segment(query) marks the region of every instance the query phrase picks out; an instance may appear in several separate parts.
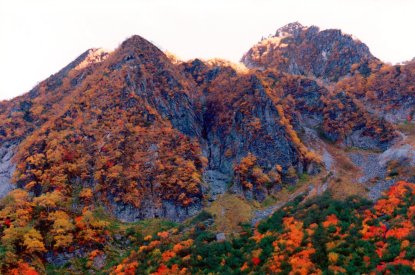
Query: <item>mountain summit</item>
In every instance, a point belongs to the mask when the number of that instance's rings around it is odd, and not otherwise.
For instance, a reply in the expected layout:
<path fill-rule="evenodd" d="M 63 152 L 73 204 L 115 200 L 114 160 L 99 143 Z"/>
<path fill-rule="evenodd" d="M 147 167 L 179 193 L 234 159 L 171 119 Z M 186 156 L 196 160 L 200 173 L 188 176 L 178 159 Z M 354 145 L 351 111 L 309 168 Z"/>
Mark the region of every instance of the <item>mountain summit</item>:
<path fill-rule="evenodd" d="M 343 33 L 339 30 L 331 29 L 321 31 L 317 26 L 305 27 L 296 21 L 278 29 L 275 35 L 261 41 L 255 45 L 243 56 L 241 61 L 249 68 L 272 68 L 292 74 L 323 78 L 330 81 L 336 81 L 340 78 L 348 75 L 351 71 L 352 66 L 364 67 L 376 58 L 370 52 L 367 46 L 361 42 L 352 38 L 352 36 Z"/>

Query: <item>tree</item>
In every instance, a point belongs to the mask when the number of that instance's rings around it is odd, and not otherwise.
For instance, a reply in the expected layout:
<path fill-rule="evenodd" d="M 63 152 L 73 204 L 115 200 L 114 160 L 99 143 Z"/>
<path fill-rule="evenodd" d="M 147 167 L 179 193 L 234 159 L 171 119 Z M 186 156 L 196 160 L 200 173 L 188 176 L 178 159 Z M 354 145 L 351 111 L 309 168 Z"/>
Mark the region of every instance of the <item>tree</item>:
<path fill-rule="evenodd" d="M 43 238 L 40 233 L 36 229 L 32 228 L 23 236 L 24 246 L 26 247 L 26 251 L 28 254 L 44 252 L 46 251 L 43 241 Z"/>
<path fill-rule="evenodd" d="M 69 215 L 62 211 L 57 211 L 49 215 L 49 220 L 53 221 L 52 231 L 50 231 L 52 235 L 55 242 L 54 247 L 56 249 L 63 248 L 67 248 L 73 241 L 73 236 L 72 232 L 74 231 L 75 227 L 72 223 L 70 219 Z"/>

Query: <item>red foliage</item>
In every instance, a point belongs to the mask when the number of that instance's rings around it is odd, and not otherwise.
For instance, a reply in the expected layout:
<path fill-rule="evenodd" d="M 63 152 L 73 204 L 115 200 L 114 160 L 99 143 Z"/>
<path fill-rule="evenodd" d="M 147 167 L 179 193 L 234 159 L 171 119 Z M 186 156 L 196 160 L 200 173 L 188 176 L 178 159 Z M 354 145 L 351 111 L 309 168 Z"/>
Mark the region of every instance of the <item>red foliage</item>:
<path fill-rule="evenodd" d="M 253 257 L 252 260 L 253 265 L 255 265 L 255 266 L 260 264 L 261 262 L 261 260 L 257 257 Z"/>

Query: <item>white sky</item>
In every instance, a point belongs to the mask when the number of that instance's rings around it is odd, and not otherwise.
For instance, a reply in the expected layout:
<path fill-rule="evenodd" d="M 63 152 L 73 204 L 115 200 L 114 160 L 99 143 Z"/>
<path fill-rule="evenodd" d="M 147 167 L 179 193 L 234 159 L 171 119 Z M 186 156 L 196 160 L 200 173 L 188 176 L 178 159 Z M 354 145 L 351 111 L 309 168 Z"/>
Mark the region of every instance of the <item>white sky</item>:
<path fill-rule="evenodd" d="M 415 57 L 415 0 L 204 0 L 80 0 L 0 0 L 0 100 L 14 97 L 28 91 L 40 81 L 59 70 L 89 48 L 98 47 L 113 49 L 129 36 L 138 34 L 149 40 L 163 50 L 167 50 L 184 59 L 198 57 L 205 58 L 220 57 L 234 61 L 238 61 L 244 53 L 263 36 L 275 33 L 276 29 L 290 22 L 298 21 L 304 25 L 316 25 L 322 28 L 338 28 L 357 37 L 368 45 L 374 55 L 387 62 L 401 62 Z"/>

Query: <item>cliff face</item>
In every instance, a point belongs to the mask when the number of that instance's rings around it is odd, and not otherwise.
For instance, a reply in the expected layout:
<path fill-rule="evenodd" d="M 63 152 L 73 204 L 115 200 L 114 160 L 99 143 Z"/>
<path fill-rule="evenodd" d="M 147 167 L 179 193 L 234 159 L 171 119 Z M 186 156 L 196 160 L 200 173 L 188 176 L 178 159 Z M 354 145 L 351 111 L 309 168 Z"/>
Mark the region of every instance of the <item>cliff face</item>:
<path fill-rule="evenodd" d="M 308 129 L 313 129 L 320 133 L 321 137 L 337 144 L 342 147 L 355 147 L 363 149 L 367 149 L 384 150 L 390 146 L 395 138 L 397 137 L 392 124 L 388 123 L 369 112 L 363 104 L 357 99 L 353 93 L 342 90 L 336 90 L 318 80 L 307 78 L 302 76 L 288 75 L 284 73 L 277 73 L 272 70 L 265 70 L 259 74 L 270 89 L 273 96 L 279 99 L 285 111 L 291 119 L 294 129 L 300 134 L 304 132 Z"/>
<path fill-rule="evenodd" d="M 368 73 L 364 75 L 360 73 L 354 73 L 352 77 L 346 78 L 336 84 L 336 90 L 349 91 L 365 105 L 367 109 L 379 116 L 393 123 L 411 122 L 414 118 L 415 112 L 415 87 L 414 83 L 415 75 L 415 64 L 410 62 L 403 65 L 394 65 L 371 63 L 369 64 Z"/>
<path fill-rule="evenodd" d="M 274 174 L 276 166 L 280 166 L 282 171 L 278 171 L 283 180 L 287 179 L 288 170 L 293 167 L 299 173 L 315 173 L 318 169 L 318 161 L 308 156 L 308 151 L 300 141 L 296 141 L 294 131 L 289 132 L 292 127 L 291 123 L 285 116 L 277 99 L 272 97 L 271 90 L 265 86 L 260 76 L 232 67 L 232 63 L 210 62 L 205 63 L 199 60 L 195 60 L 181 65 L 185 73 L 194 83 L 196 92 L 192 96 L 196 112 L 202 115 L 202 131 L 201 142 L 204 153 L 208 159 L 207 174 L 211 187 L 216 188 L 224 192 L 229 184 L 234 180 L 232 191 L 245 194 L 260 200 L 268 193 L 277 187 L 279 182 L 271 180 L 267 187 L 258 183 L 254 178 L 248 182 L 254 186 L 248 188 L 235 179 L 235 166 L 251 153 L 255 158 L 255 164 L 262 169 L 264 173 L 270 172 Z M 213 194 L 218 192 L 212 189 Z"/>
<path fill-rule="evenodd" d="M 10 191 L 14 189 L 14 186 L 11 181 L 12 176 L 15 170 L 15 166 L 12 161 L 12 157 L 13 157 L 16 145 L 16 144 L 11 143 L 9 142 L 5 142 L 7 143 L 3 143 L 0 147 L 0 198 L 2 198 L 6 196 Z"/>
<path fill-rule="evenodd" d="M 134 221 L 147 218 L 164 217 L 173 220 L 182 220 L 200 211 L 204 202 L 228 191 L 261 201 L 269 194 L 280 191 L 282 183 L 295 184 L 301 174 L 317 174 L 323 167 L 320 156 L 303 142 L 305 133 L 311 129 L 341 147 L 386 150 L 397 137 L 392 126 L 372 113 L 361 103 L 359 95 L 327 83 L 356 72 L 368 62 L 378 62 L 370 53 L 365 45 L 338 31 L 319 31 L 316 27 L 306 28 L 294 23 L 278 30 L 275 36 L 253 47 L 243 59 L 250 69 L 220 60 L 207 61 L 195 60 L 186 62 L 172 61 L 151 43 L 138 36 L 131 37 L 112 53 L 96 50 L 89 50 L 59 72 L 41 83 L 26 95 L 0 104 L 0 182 L 6 191 L 10 189 L 11 174 L 17 187 L 24 188 L 36 197 L 57 192 L 74 201 L 67 213 L 76 213 L 85 207 L 102 206 L 122 221 Z M 84 195 L 92 192 L 92 198 L 85 200 Z"/>

